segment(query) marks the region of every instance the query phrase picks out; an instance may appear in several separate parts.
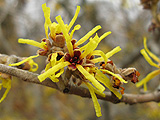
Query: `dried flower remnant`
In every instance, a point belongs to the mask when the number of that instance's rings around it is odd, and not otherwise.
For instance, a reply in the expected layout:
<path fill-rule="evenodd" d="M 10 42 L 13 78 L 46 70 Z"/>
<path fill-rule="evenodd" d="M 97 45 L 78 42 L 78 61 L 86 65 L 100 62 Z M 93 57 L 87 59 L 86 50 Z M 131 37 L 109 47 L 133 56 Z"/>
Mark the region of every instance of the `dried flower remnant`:
<path fill-rule="evenodd" d="M 146 86 L 147 82 L 148 82 L 156 76 L 160 74 L 160 59 L 148 49 L 147 45 L 146 41 L 147 43 L 147 40 L 144 36 L 144 49 L 141 50 L 141 53 L 146 60 L 150 65 L 155 67 L 159 69 L 153 71 L 153 72 L 150 73 L 144 78 L 139 82 L 135 85 L 138 87 L 139 87 L 143 85 L 144 85 L 144 91 L 147 91 L 147 84 Z M 158 63 L 153 62 L 152 59 L 157 62 Z"/>
<path fill-rule="evenodd" d="M 123 68 L 117 68 L 117 66 L 112 62 L 114 61 L 108 60 L 107 63 L 103 62 L 100 63 L 100 67 L 102 72 L 105 74 L 109 75 L 110 76 L 110 80 L 112 84 L 112 87 L 116 88 L 117 90 L 122 89 L 120 90 L 121 94 L 124 94 L 124 90 L 125 90 L 123 86 L 122 88 L 123 83 L 127 83 L 125 82 L 130 81 L 133 83 L 135 83 L 139 81 L 138 78 L 140 75 L 140 73 L 134 68 L 127 68 L 121 69 Z M 116 48 L 112 50 L 114 51 L 112 52 L 116 51 L 117 48 Z M 110 54 L 109 52 L 108 55 Z"/>

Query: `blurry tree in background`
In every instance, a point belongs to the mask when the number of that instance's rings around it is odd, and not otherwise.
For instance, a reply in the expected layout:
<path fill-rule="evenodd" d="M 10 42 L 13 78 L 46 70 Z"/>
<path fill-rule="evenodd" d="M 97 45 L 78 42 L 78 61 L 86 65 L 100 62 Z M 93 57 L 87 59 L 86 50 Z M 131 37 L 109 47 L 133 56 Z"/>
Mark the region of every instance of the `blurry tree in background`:
<path fill-rule="evenodd" d="M 143 47 L 143 37 L 145 36 L 149 39 L 149 43 L 148 43 L 150 50 L 158 56 L 160 56 L 160 36 L 159 27 L 150 9 L 147 10 L 146 6 L 139 3 L 146 0 L 68 0 L 48 0 L 44 1 L 36 0 L 0 0 L 0 53 L 9 55 L 28 56 L 35 54 L 36 48 L 26 45 L 18 44 L 17 39 L 20 38 L 27 38 L 36 40 L 40 42 L 41 38 L 45 37 L 43 12 L 41 6 L 45 1 L 51 9 L 51 17 L 61 15 L 65 21 L 70 21 L 77 5 L 81 5 L 81 11 L 76 22 L 81 24 L 83 30 L 77 31 L 75 38 L 80 38 L 83 36 L 90 30 L 97 25 L 101 25 L 103 29 L 97 33 L 101 35 L 106 31 L 112 31 L 111 35 L 102 41 L 98 47 L 106 52 L 119 45 L 121 46 L 122 50 L 121 52 L 111 58 L 119 67 L 125 68 L 134 66 L 141 73 L 140 80 L 146 76 L 150 72 L 155 69 L 148 64 L 140 53 L 140 51 Z M 95 115 L 91 99 L 84 99 L 78 96 L 66 95 L 50 88 L 24 82 L 19 80 L 12 81 L 12 88 L 4 102 L 0 103 L 0 119 L 9 120 L 18 120 L 16 119 L 25 120 L 30 119 L 37 120 L 49 119 L 62 120 L 82 120 L 86 119 L 91 120 L 95 119 L 108 120 L 124 120 L 122 119 L 131 120 L 156 120 L 160 119 L 160 109 L 156 103 L 150 103 L 138 104 L 131 106 L 123 104 L 114 104 L 103 101 L 100 100 L 103 116 L 98 119 Z M 151 91 L 158 87 L 160 80 L 160 76 L 158 76 L 148 83 L 148 90 Z M 136 88 L 136 86 L 129 83 L 126 87 L 125 93 L 132 93 L 134 94 L 139 93 L 140 89 Z M 40 56 L 36 61 L 40 66 L 38 73 L 46 66 L 41 64 L 41 62 L 46 60 Z M 50 18 L 54 21 L 54 18 Z"/>

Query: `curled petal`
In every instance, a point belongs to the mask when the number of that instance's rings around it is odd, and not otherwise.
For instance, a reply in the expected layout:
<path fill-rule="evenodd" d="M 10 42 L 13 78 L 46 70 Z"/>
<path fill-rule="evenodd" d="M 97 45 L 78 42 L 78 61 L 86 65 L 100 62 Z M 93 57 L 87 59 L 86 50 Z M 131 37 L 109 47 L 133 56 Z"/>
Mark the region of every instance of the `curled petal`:
<path fill-rule="evenodd" d="M 55 75 L 52 75 L 48 77 L 54 82 L 59 82 L 59 79 L 56 78 Z"/>
<path fill-rule="evenodd" d="M 99 83 L 92 75 L 88 72 L 80 65 L 76 65 L 77 68 L 85 77 L 87 79 L 101 92 L 103 92 L 105 90 L 104 86 Z"/>
<path fill-rule="evenodd" d="M 50 59 L 48 64 L 46 66 L 45 70 L 46 72 L 49 68 L 50 70 L 50 67 L 53 67 L 56 63 L 57 53 L 52 53 L 51 55 L 51 59 Z"/>
<path fill-rule="evenodd" d="M 103 58 L 106 64 L 108 60 L 108 59 L 106 55 L 100 50 L 96 50 L 92 52 L 91 55 L 101 55 L 102 56 L 102 60 Z"/>
<path fill-rule="evenodd" d="M 108 70 L 106 70 L 100 69 L 100 70 L 109 74 L 110 74 L 118 79 L 122 82 L 125 83 L 129 83 L 126 81 L 122 78 L 116 74 L 115 74 L 112 72 Z"/>
<path fill-rule="evenodd" d="M 136 84 L 137 87 L 139 87 L 146 83 L 153 78 L 159 74 L 160 74 L 160 69 L 158 70 L 156 70 L 148 74 L 146 77 Z"/>
<path fill-rule="evenodd" d="M 61 73 L 62 75 L 64 71 L 64 69 L 61 69 L 60 72 L 55 75 L 56 78 L 60 77 Z"/>
<path fill-rule="evenodd" d="M 50 37 L 54 40 L 56 33 L 59 34 L 62 32 L 60 25 L 54 22 L 53 23 L 49 25 L 50 31 Z"/>
<path fill-rule="evenodd" d="M 37 71 L 38 67 L 38 64 L 36 63 L 31 59 L 30 58 L 29 62 L 28 62 L 31 67 L 30 67 L 29 71 L 33 72 Z"/>
<path fill-rule="evenodd" d="M 146 93 L 147 89 L 147 83 L 144 83 L 143 87 L 144 85 L 144 90 Z"/>
<path fill-rule="evenodd" d="M 71 55 L 72 58 L 73 56 L 73 46 L 71 42 L 71 39 L 69 35 L 66 27 L 61 17 L 62 16 L 57 16 L 56 19 L 57 21 L 61 27 L 63 33 L 66 40 L 67 47 L 70 55 Z"/>
<path fill-rule="evenodd" d="M 57 53 L 52 53 L 51 60 L 50 58 L 51 66 L 54 66 L 56 63 Z"/>
<path fill-rule="evenodd" d="M 150 59 L 152 58 L 149 57 L 144 49 L 143 49 L 140 51 L 141 53 L 149 64 L 152 66 L 159 68 L 160 68 L 160 66 L 159 66 Z"/>
<path fill-rule="evenodd" d="M 7 79 L 0 78 L 1 79 L 2 79 L 2 82 L 1 87 L 4 86 L 2 87 L 6 88 L 6 90 L 1 99 L 0 98 L 0 103 L 5 99 L 7 95 L 11 88 L 11 79 Z"/>
<path fill-rule="evenodd" d="M 89 42 L 88 45 L 85 50 L 81 55 L 80 57 L 81 59 L 85 57 L 90 53 L 93 52 L 94 48 L 95 50 L 99 43 L 98 40 L 99 42 L 99 38 L 97 34 L 96 35 L 93 39 L 91 37 Z"/>
<path fill-rule="evenodd" d="M 118 91 L 113 88 L 111 83 L 110 82 L 110 81 L 101 71 L 97 70 L 96 71 L 98 74 L 95 76 L 97 80 L 104 84 L 107 88 L 111 91 L 120 99 L 122 98 L 122 96 Z"/>
<path fill-rule="evenodd" d="M 75 22 L 78 16 L 80 10 L 80 6 L 77 6 L 77 8 L 74 16 L 68 26 L 68 33 Z"/>
<path fill-rule="evenodd" d="M 34 55 L 36 56 L 31 56 L 17 63 L 11 64 L 8 65 L 10 66 L 18 66 L 30 60 L 30 59 L 38 57 L 40 55 Z"/>
<path fill-rule="evenodd" d="M 101 112 L 101 108 L 99 104 L 95 93 L 93 88 L 92 88 L 90 84 L 85 82 L 85 83 L 87 86 L 90 92 L 92 98 L 93 104 L 94 102 L 94 106 L 96 113 L 97 118 L 98 117 L 102 116 Z"/>
<path fill-rule="evenodd" d="M 71 40 L 75 31 L 80 29 L 81 27 L 79 24 L 75 26 L 70 35 Z"/>
<path fill-rule="evenodd" d="M 66 66 L 67 66 L 71 63 L 67 62 L 61 62 L 57 64 L 42 74 L 38 76 L 38 78 L 40 81 L 41 83 L 43 81 L 48 77 L 54 74 L 58 71 Z"/>
<path fill-rule="evenodd" d="M 147 40 L 145 36 L 144 39 L 144 48 L 149 55 L 156 61 L 159 63 L 160 63 L 160 59 L 154 54 L 151 52 L 150 51 L 147 46 L 147 42 L 146 44 Z"/>
<path fill-rule="evenodd" d="M 110 51 L 106 53 L 107 60 L 109 58 L 118 52 L 122 50 L 121 49 L 120 46 L 117 46 L 117 47 Z M 103 57 L 100 57 L 90 60 L 95 63 L 103 61 L 105 59 Z"/>
<path fill-rule="evenodd" d="M 83 37 L 75 44 L 75 48 L 76 47 L 83 43 L 87 40 L 88 40 L 88 38 L 94 34 L 94 33 L 100 29 L 101 29 L 101 26 L 99 25 L 97 26 L 90 31 Z"/>
<path fill-rule="evenodd" d="M 44 13 L 45 21 L 44 27 L 45 29 L 46 38 L 48 39 L 48 28 L 51 23 L 50 16 L 50 8 L 46 6 L 46 3 L 45 3 L 43 4 L 42 5 L 42 9 Z"/>
<path fill-rule="evenodd" d="M 105 33 L 100 37 L 99 42 L 110 34 L 111 34 L 111 31 L 109 31 Z"/>
<path fill-rule="evenodd" d="M 46 49 L 47 47 L 45 42 L 42 42 L 40 43 L 36 41 L 28 39 L 18 39 L 19 44 L 20 43 L 27 44 L 43 49 Z"/>

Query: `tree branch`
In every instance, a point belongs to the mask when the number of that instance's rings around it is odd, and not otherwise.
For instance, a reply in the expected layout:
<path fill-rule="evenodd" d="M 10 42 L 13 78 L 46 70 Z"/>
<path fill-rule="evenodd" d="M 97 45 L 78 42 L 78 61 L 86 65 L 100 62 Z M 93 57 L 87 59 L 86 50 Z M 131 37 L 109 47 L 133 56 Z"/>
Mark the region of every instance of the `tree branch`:
<path fill-rule="evenodd" d="M 53 82 L 49 79 L 46 80 L 42 82 L 39 81 L 37 77 L 39 75 L 34 73 L 12 67 L 6 65 L 0 64 L 0 72 L 8 74 L 12 76 L 14 76 L 22 80 L 27 82 L 34 83 L 49 87 L 54 88 L 64 93 L 69 94 L 77 95 L 82 97 L 89 98 L 91 97 L 88 89 L 81 87 L 71 86 L 67 86 L 62 89 L 64 90 L 60 89 L 61 84 L 63 84 L 62 81 L 63 81 L 61 77 L 60 80 L 61 82 L 57 82 L 59 83 L 59 85 L 58 84 Z M 110 92 L 105 92 L 106 96 L 107 97 L 102 97 L 98 95 L 97 98 L 103 100 L 108 101 L 114 103 L 120 103 L 133 104 L 149 102 L 153 101 L 156 102 L 160 102 L 160 91 L 156 91 L 152 93 L 142 94 L 124 94 L 121 100 L 118 99 L 115 95 Z"/>

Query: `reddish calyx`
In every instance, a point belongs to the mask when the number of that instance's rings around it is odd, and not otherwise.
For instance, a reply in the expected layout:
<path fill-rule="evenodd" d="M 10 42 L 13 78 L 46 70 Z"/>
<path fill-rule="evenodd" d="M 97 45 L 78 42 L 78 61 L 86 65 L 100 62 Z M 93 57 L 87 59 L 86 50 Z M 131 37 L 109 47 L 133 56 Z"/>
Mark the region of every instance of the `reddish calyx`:
<path fill-rule="evenodd" d="M 78 64 L 82 65 L 83 61 L 83 59 L 80 59 L 81 52 L 79 50 L 75 49 L 74 51 L 74 55 L 72 58 L 69 53 L 66 53 L 65 56 L 65 60 L 71 63 L 71 65 L 67 66 L 70 68 L 68 69 L 75 70 L 76 70 L 76 65 Z"/>

